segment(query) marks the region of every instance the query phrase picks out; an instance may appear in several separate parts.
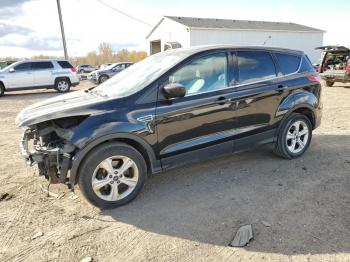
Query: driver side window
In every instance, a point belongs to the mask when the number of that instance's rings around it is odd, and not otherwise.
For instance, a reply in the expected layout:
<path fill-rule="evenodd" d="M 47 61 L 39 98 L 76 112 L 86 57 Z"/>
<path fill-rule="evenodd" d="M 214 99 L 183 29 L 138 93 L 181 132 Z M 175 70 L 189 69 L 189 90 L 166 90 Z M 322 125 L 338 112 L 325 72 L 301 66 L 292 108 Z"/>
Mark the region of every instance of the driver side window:
<path fill-rule="evenodd" d="M 187 64 L 178 70 L 169 77 L 169 83 L 177 83 L 181 84 L 185 87 L 186 91 L 186 96 L 200 93 L 213 91 L 227 87 L 227 60 L 226 53 L 223 52 L 209 55 L 196 59 Z"/>

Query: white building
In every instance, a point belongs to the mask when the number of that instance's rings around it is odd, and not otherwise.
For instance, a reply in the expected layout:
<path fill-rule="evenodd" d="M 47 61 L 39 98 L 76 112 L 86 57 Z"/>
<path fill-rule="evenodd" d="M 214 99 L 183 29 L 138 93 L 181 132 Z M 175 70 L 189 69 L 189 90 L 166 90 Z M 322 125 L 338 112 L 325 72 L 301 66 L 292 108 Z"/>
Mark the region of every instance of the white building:
<path fill-rule="evenodd" d="M 326 31 L 293 23 L 254 21 L 238 20 L 200 18 L 182 17 L 164 16 L 159 22 L 151 31 L 146 38 L 149 45 L 149 55 L 166 50 L 170 46 L 181 47 L 188 47 L 197 45 L 218 44 L 230 44 L 240 46 L 259 46 L 263 45 L 301 50 L 305 52 L 314 64 L 320 59 L 320 53 L 314 49 L 323 45 L 323 36 Z"/>

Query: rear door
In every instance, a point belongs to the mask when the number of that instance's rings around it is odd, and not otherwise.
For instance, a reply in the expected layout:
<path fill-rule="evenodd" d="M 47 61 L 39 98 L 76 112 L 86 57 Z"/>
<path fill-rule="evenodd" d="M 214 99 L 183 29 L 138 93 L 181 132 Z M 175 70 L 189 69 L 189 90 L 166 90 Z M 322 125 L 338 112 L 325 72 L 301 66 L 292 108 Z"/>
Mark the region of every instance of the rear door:
<path fill-rule="evenodd" d="M 157 125 L 159 154 L 164 168 L 193 161 L 220 154 L 229 153 L 233 151 L 233 142 L 232 140 L 235 122 L 235 112 L 230 103 L 229 99 L 234 89 L 228 86 L 229 80 L 228 59 L 226 50 L 221 52 L 208 53 L 193 57 L 182 65 L 175 69 L 161 81 L 158 105 L 157 104 L 156 121 Z M 162 87 L 169 83 L 179 83 L 186 87 L 186 96 L 169 100 L 165 99 L 162 93 Z"/>
<path fill-rule="evenodd" d="M 50 61 L 39 61 L 37 62 L 32 62 L 32 66 L 34 78 L 34 85 L 37 86 L 50 86 L 54 84 L 53 76 L 52 76 L 54 68 L 53 63 Z"/>
<path fill-rule="evenodd" d="M 276 111 L 283 98 L 287 95 L 288 89 L 279 74 L 273 54 L 267 51 L 256 50 L 238 50 L 232 53 L 235 62 L 237 66 L 236 77 L 237 81 L 235 91 L 235 95 L 233 99 L 237 117 L 236 125 L 235 150 L 242 150 L 259 143 L 272 141 L 277 125 L 275 118 Z"/>
<path fill-rule="evenodd" d="M 9 89 L 19 88 L 32 87 L 34 83 L 34 78 L 32 69 L 31 62 L 24 62 L 18 65 L 16 65 L 13 69 L 16 71 L 12 72 L 8 72 L 6 76 L 7 82 L 8 83 L 6 88 Z"/>

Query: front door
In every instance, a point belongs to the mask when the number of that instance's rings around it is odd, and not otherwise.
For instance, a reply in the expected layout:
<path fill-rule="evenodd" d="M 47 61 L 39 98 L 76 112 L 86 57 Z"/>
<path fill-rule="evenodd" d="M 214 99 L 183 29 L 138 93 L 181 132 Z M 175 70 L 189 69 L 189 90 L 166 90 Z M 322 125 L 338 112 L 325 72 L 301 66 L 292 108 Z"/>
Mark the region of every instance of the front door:
<path fill-rule="evenodd" d="M 13 69 L 15 70 L 12 72 L 9 71 L 7 75 L 6 74 L 7 82 L 8 84 L 6 88 L 9 89 L 15 89 L 19 88 L 32 87 L 33 85 L 34 79 L 32 70 L 30 62 L 24 62 L 18 65 L 16 65 Z"/>
<path fill-rule="evenodd" d="M 229 80 L 230 76 L 228 68 L 228 58 L 226 50 L 221 52 L 209 53 L 194 57 L 168 74 L 160 85 L 159 99 L 156 112 L 156 119 L 157 127 L 159 156 L 161 159 L 163 168 L 167 168 L 175 165 L 182 164 L 202 159 L 206 156 L 215 156 L 220 154 L 232 152 L 233 148 L 232 136 L 234 135 L 235 119 L 235 112 L 229 99 L 232 95 L 233 89 L 228 87 Z M 169 83 L 181 83 L 186 89 L 186 93 L 185 97 L 166 100 L 162 94 L 162 87 Z"/>

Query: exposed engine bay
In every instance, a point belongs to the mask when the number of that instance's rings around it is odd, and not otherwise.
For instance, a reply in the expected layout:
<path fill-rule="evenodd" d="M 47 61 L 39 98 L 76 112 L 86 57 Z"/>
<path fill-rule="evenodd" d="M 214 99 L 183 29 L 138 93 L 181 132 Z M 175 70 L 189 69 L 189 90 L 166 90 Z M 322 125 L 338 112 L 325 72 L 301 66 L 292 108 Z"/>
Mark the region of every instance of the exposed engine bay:
<path fill-rule="evenodd" d="M 68 174 L 70 167 L 71 169 L 72 158 L 78 148 L 70 143 L 69 140 L 72 135 L 72 131 L 71 128 L 77 125 L 86 118 L 84 117 L 79 116 L 75 117 L 71 117 L 47 121 L 30 127 L 24 131 L 20 146 L 22 155 L 24 156 L 28 164 L 31 165 L 38 164 L 39 174 L 45 177 L 52 184 L 59 183 L 63 183 L 71 187 L 71 186 L 68 182 Z"/>

